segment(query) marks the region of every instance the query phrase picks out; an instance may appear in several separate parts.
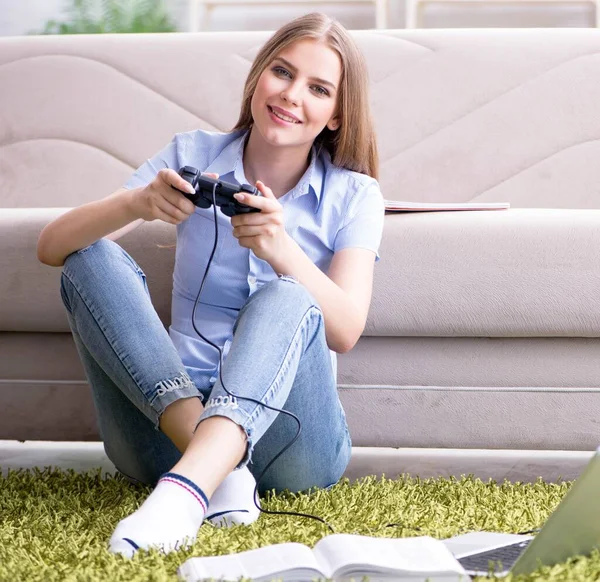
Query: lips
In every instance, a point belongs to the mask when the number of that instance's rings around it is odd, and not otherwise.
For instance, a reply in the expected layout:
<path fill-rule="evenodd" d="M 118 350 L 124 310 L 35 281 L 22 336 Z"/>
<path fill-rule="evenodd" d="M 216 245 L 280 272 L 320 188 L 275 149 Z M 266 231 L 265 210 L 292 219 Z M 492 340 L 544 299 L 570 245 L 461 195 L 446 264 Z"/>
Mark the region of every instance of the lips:
<path fill-rule="evenodd" d="M 302 123 L 296 116 L 289 112 L 281 108 L 275 106 L 271 106 L 267 105 L 267 107 L 271 113 L 280 119 L 289 123 L 298 124 Z"/>

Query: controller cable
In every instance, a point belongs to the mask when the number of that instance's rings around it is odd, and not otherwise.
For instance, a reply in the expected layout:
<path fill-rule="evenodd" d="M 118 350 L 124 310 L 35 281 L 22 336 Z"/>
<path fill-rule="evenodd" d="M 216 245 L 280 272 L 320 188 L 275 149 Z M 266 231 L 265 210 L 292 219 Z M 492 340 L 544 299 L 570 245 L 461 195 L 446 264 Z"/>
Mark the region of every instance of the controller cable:
<path fill-rule="evenodd" d="M 233 394 L 225 386 L 222 375 L 222 369 L 223 365 L 221 348 L 203 336 L 197 328 L 195 322 L 195 316 L 196 308 L 208 274 L 211 265 L 218 241 L 218 224 L 217 215 L 216 192 L 219 183 L 215 183 L 212 188 L 212 197 L 213 213 L 215 228 L 215 234 L 213 246 L 208 262 L 194 305 L 192 312 L 192 322 L 193 328 L 200 338 L 219 351 L 220 364 L 219 369 L 219 376 L 223 388 L 230 397 L 244 399 L 253 402 L 271 410 L 285 414 L 293 418 L 298 425 L 298 430 L 294 437 L 266 466 L 256 480 L 253 496 L 254 503 L 260 512 L 271 515 L 286 515 L 310 518 L 318 521 L 326 525 L 332 533 L 336 533 L 334 527 L 328 522 L 320 517 L 310 514 L 286 511 L 275 511 L 263 509 L 257 502 L 258 487 L 261 480 L 266 472 L 281 455 L 290 448 L 299 437 L 301 430 L 301 423 L 298 417 L 292 413 L 283 409 L 276 408 L 249 397 L 244 397 Z M 392 523 L 382 527 L 406 527 L 420 532 L 421 528 L 413 527 L 398 523 Z"/>
<path fill-rule="evenodd" d="M 252 398 L 239 396 L 232 393 L 226 388 L 222 376 L 222 369 L 223 365 L 221 348 L 203 336 L 197 328 L 195 322 L 195 311 L 211 265 L 218 241 L 218 224 L 217 215 L 216 192 L 218 183 L 214 183 L 212 190 L 212 198 L 215 229 L 215 235 L 213 247 L 195 302 L 192 313 L 192 324 L 195 331 L 203 340 L 218 350 L 220 359 L 219 376 L 223 388 L 231 398 L 238 398 L 248 400 L 271 410 L 282 413 L 292 417 L 298 423 L 298 429 L 296 434 L 292 440 L 269 462 L 256 480 L 256 485 L 254 489 L 253 498 L 254 503 L 261 513 L 273 515 L 289 515 L 309 518 L 314 519 L 328 526 L 332 533 L 336 533 L 332 525 L 323 519 L 317 516 L 309 514 L 285 511 L 274 511 L 263 509 L 257 502 L 258 485 L 260 481 L 272 464 L 287 450 L 288 450 L 299 437 L 301 430 L 301 423 L 298 417 L 289 411 L 272 407 Z"/>

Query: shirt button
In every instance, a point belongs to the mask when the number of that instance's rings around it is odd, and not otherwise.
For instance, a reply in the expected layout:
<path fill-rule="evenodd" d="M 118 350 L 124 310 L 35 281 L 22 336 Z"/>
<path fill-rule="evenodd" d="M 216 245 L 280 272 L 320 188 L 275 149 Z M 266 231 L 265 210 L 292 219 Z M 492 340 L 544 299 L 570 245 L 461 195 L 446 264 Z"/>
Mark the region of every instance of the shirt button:
<path fill-rule="evenodd" d="M 249 280 L 248 278 L 250 284 L 255 284 L 257 280 L 256 277 L 252 276 L 249 276 Z"/>

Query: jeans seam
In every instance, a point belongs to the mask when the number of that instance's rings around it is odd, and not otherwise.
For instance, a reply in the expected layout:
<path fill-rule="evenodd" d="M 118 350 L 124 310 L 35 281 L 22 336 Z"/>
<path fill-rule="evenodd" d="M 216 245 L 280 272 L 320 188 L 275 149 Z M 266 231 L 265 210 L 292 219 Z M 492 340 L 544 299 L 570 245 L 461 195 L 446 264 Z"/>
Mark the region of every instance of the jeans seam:
<path fill-rule="evenodd" d="M 293 341 L 304 328 L 308 321 L 307 314 L 310 314 L 312 310 L 321 311 L 315 305 L 311 305 L 303 315 L 284 356 L 283 361 L 273 379 L 269 384 L 263 395 L 258 400 L 261 402 L 267 398 L 267 396 L 272 396 L 281 383 L 281 378 L 284 376 L 282 372 L 287 370 L 289 368 L 289 364 L 295 352 L 290 353 L 293 344 L 295 349 L 298 349 L 298 343 Z M 257 404 L 251 414 L 248 414 L 248 422 L 254 424 L 260 412 L 264 412 L 264 407 Z M 314 333 L 311 339 L 310 344 L 314 338 Z M 268 400 L 265 404 L 270 405 Z"/>
<path fill-rule="evenodd" d="M 62 301 L 68 313 L 72 315 L 71 307 L 68 298 L 64 284 L 63 277 L 67 278 L 64 272 L 62 272 L 61 275 L 60 292 Z M 69 278 L 69 280 L 72 284 L 71 280 Z"/>
<path fill-rule="evenodd" d="M 92 311 L 72 280 L 63 269 L 63 274 L 69 281 L 82 302 L 96 323 L 105 340 L 110 347 L 117 359 L 119 360 L 129 376 L 136 386 L 143 397 L 148 403 L 152 411 L 155 413 L 156 417 L 154 421 L 155 426 L 158 426 L 160 414 L 153 406 L 158 397 L 157 393 L 149 400 L 144 393 L 142 388 L 131 372 L 128 366 L 123 361 L 106 335 L 104 329 L 97 319 L 96 315 Z"/>

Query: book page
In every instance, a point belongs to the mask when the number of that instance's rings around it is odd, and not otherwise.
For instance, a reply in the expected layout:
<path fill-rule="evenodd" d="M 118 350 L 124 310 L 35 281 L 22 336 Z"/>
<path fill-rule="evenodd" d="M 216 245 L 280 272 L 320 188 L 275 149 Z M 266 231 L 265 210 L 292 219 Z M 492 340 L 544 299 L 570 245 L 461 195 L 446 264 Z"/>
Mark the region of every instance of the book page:
<path fill-rule="evenodd" d="M 253 550 L 221 556 L 199 557 L 189 558 L 179 569 L 179 573 L 187 582 L 191 582 L 211 578 L 235 581 L 242 577 L 250 578 L 256 580 L 264 578 L 269 580 L 273 577 L 282 576 L 284 572 L 296 570 L 311 570 L 314 574 L 306 576 L 306 580 L 325 575 L 319 569 L 317 561 L 311 549 L 303 544 L 295 543 L 283 543 L 264 547 Z"/>
<path fill-rule="evenodd" d="M 351 565 L 362 565 L 366 574 L 373 572 L 394 570 L 409 573 L 423 573 L 450 572 L 464 573 L 464 569 L 441 541 L 426 536 L 413 538 L 379 538 L 348 534 L 333 534 L 325 537 L 316 544 L 313 551 L 318 561 L 334 575 Z"/>

